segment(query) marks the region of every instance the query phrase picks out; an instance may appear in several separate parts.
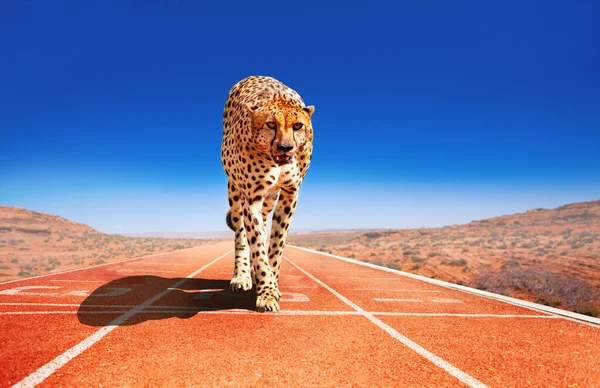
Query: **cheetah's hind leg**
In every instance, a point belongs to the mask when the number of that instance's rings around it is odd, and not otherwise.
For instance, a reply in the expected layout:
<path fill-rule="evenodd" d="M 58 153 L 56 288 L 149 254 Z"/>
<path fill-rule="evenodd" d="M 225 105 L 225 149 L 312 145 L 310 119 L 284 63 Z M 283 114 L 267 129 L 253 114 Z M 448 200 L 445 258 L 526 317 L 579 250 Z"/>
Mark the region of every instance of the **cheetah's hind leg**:
<path fill-rule="evenodd" d="M 226 224 L 229 228 L 230 229 L 234 232 L 236 231 L 231 218 L 231 211 L 228 211 L 226 215 Z"/>

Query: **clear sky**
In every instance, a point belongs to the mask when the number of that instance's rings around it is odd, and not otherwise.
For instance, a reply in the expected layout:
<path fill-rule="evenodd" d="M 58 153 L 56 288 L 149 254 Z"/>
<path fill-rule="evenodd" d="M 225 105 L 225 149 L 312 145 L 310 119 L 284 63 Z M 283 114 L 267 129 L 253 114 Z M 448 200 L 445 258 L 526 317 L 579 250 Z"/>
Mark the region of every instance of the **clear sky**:
<path fill-rule="evenodd" d="M 220 163 L 221 117 L 229 87 L 248 75 L 271 75 L 300 92 L 307 104 L 314 105 L 315 147 L 313 161 L 304 183 L 292 229 L 307 229 L 441 226 L 531 209 L 600 198 L 600 3 L 579 1 L 484 1 L 336 2 L 128 1 L 4 1 L 0 3 L 0 204 L 54 213 L 110 233 L 171 231 L 184 232 L 225 230 L 224 217 L 227 210 L 226 178 Z"/>

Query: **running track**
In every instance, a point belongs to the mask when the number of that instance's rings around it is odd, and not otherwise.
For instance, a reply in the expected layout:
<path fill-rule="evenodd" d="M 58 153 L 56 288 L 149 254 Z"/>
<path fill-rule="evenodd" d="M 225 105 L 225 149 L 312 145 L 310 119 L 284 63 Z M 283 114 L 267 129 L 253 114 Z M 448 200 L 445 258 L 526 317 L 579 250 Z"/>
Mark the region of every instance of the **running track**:
<path fill-rule="evenodd" d="M 77 270 L 0 284 L 0 387 L 63 386 L 286 386 L 376 386 L 569 387 L 600 387 L 600 326 L 486 297 L 389 271 L 287 246 L 280 281 L 282 312 L 260 314 L 252 311 L 253 293 L 236 294 L 226 291 L 232 271 L 231 243 L 222 243 Z"/>

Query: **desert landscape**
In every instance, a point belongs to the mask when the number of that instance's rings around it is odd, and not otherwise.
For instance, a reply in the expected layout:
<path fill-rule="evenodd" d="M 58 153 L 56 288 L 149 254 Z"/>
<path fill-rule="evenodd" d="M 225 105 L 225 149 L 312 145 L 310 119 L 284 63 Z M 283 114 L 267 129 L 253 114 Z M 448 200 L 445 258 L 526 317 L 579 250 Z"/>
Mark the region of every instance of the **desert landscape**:
<path fill-rule="evenodd" d="M 501 216 L 460 225 L 432 228 L 397 230 L 342 231 L 292 234 L 288 239 L 288 243 L 442 280 L 519 298 L 592 316 L 600 315 L 600 200 L 571 204 L 552 209 L 535 209 L 519 214 Z"/>
<path fill-rule="evenodd" d="M 141 256 L 204 245 L 215 240 L 205 239 L 161 238 L 129 237 L 102 233 L 84 224 L 69 221 L 59 216 L 27 210 L 21 207 L 12 207 L 0 206 L 0 282 L 26 277 L 117 261 Z"/>
<path fill-rule="evenodd" d="M 460 225 L 432 228 L 389 230 L 348 230 L 293 233 L 288 236 L 288 243 L 450 282 L 519 298 L 592 316 L 600 316 L 600 200 L 566 205 L 553 209 L 536 209 L 523 213 L 496 217 Z M 197 246 L 223 239 L 222 234 L 214 233 L 215 238 L 139 237 L 105 234 L 83 224 L 70 221 L 59 216 L 27 210 L 23 208 L 0 206 L 0 282 L 116 261 L 141 256 Z"/>

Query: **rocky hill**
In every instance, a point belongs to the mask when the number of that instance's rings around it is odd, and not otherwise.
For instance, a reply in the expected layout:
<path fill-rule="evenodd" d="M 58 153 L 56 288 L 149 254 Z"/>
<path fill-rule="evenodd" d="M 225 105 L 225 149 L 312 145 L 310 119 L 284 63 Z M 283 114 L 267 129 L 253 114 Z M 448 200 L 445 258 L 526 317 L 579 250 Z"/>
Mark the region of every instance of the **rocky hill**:
<path fill-rule="evenodd" d="M 322 233 L 317 237 L 311 234 L 291 236 L 288 241 L 295 244 L 455 283 L 462 284 L 592 315 L 598 315 L 600 307 L 600 200 L 566 205 L 553 209 L 534 209 L 521 214 L 506 215 L 472 222 L 468 224 L 434 228 L 395 230 L 376 230 L 342 236 L 339 231 L 330 236 Z"/>
<path fill-rule="evenodd" d="M 137 238 L 104 234 L 84 224 L 73 222 L 59 216 L 27 210 L 21 207 L 12 207 L 0 206 L 0 282 L 17 278 L 37 275 L 108 262 L 145 255 L 206 244 L 209 240 L 171 238 Z"/>

